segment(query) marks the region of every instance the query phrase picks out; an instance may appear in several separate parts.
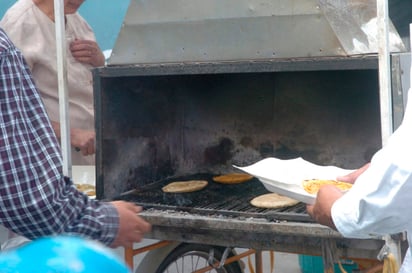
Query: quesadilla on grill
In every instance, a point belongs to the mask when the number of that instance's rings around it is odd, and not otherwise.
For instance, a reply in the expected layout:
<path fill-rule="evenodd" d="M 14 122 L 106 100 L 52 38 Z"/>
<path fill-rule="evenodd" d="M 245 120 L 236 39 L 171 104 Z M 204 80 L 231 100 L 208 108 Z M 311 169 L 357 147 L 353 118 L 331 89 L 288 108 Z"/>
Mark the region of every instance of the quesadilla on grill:
<path fill-rule="evenodd" d="M 180 181 L 172 182 L 163 187 L 162 188 L 163 192 L 172 193 L 186 193 L 191 192 L 198 191 L 204 188 L 209 184 L 206 180 L 189 180 L 187 181 Z"/>
<path fill-rule="evenodd" d="M 268 193 L 256 197 L 251 200 L 250 204 L 256 207 L 263 208 L 268 208 L 272 209 L 293 206 L 299 203 L 300 202 L 296 200 L 276 193 Z"/>
<path fill-rule="evenodd" d="M 242 183 L 250 180 L 254 177 L 253 176 L 245 173 L 231 173 L 229 174 L 221 175 L 213 177 L 213 181 L 224 184 L 233 184 Z"/>

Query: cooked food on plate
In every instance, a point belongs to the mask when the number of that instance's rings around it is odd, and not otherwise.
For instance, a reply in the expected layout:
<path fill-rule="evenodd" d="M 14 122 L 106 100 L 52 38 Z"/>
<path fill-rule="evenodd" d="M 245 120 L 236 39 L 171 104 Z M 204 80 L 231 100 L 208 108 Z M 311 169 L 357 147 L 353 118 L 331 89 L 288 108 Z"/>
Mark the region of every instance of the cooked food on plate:
<path fill-rule="evenodd" d="M 345 191 L 349 190 L 352 186 L 352 184 L 350 183 L 332 180 L 312 179 L 308 180 L 304 180 L 302 184 L 305 191 L 311 194 L 317 194 L 321 186 L 329 184 L 329 185 L 333 185 L 337 187 L 343 191 Z"/>
<path fill-rule="evenodd" d="M 187 181 L 180 181 L 172 182 L 163 187 L 162 188 L 163 192 L 172 193 L 184 193 L 198 191 L 204 188 L 209 184 L 206 180 L 189 180 Z"/>
<path fill-rule="evenodd" d="M 96 194 L 95 190 L 95 186 L 90 184 L 79 184 L 75 183 L 75 185 L 78 190 L 83 192 L 89 196 L 95 196 Z"/>
<path fill-rule="evenodd" d="M 254 177 L 252 175 L 244 173 L 228 173 L 230 174 L 221 175 L 213 177 L 213 181 L 220 183 L 227 184 L 235 184 L 245 182 L 250 180 Z"/>
<path fill-rule="evenodd" d="M 250 201 L 251 205 L 261 208 L 281 208 L 286 207 L 293 206 L 299 203 L 300 202 L 296 200 L 276 193 L 268 193 L 256 197 Z"/>

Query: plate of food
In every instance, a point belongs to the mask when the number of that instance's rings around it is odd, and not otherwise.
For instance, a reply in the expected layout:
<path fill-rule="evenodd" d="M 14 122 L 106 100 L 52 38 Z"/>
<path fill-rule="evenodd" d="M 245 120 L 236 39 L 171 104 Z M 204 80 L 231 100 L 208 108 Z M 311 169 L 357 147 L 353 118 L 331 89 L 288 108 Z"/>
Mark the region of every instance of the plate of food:
<path fill-rule="evenodd" d="M 317 191 L 323 184 L 333 184 L 344 191 L 348 190 L 352 184 L 336 181 L 336 177 L 350 173 L 353 170 L 344 169 L 334 166 L 323 166 L 312 163 L 299 157 L 299 158 L 283 160 L 276 158 L 267 158 L 245 167 L 233 166 L 258 178 L 263 184 L 267 190 L 295 199 L 308 204 L 313 204 L 316 198 Z"/>
<path fill-rule="evenodd" d="M 96 196 L 95 181 L 95 166 L 93 165 L 73 165 L 72 168 L 72 178 L 73 182 L 78 190 L 83 192 L 89 196 L 91 198 L 95 198 Z"/>

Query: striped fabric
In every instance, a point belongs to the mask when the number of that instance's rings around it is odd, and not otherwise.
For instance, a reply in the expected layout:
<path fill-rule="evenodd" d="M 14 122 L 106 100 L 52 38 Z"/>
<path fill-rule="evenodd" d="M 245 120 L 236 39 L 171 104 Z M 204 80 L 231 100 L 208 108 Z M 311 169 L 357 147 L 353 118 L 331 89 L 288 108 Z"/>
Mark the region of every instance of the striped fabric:
<path fill-rule="evenodd" d="M 62 176 L 62 161 L 60 148 L 37 90 L 28 67 L 21 53 L 10 41 L 4 31 L 0 29 L 0 223 L 17 233 L 32 239 L 43 236 L 59 234 L 75 234 L 98 240 L 107 245 L 111 244 L 118 230 L 118 216 L 116 210 L 111 204 L 89 199 L 86 195 L 77 191 L 71 180 Z"/>

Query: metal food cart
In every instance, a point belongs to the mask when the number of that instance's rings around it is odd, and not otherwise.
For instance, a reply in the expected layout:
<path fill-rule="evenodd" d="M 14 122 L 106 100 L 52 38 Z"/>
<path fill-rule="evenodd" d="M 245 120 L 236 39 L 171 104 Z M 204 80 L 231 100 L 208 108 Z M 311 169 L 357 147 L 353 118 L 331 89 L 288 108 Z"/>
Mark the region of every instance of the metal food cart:
<path fill-rule="evenodd" d="M 161 190 L 162 186 L 173 180 L 199 178 L 210 180 L 213 175 L 233 171 L 232 165 L 246 165 L 266 157 L 290 158 L 301 156 L 315 163 L 354 168 L 369 160 L 373 153 L 379 149 L 392 129 L 398 125 L 403 113 L 405 84 L 403 71 L 410 61 L 405 41 L 391 22 L 381 25 L 376 23 L 380 18 L 375 1 L 255 0 L 200 0 L 150 1 L 136 0 L 131 2 L 108 66 L 94 70 L 97 149 L 96 159 L 97 197 L 106 200 L 128 200 L 143 206 L 145 210 L 141 215 L 153 225 L 153 231 L 146 237 L 162 241 L 152 248 L 138 268 L 139 272 L 162 272 L 161 262 L 181 244 L 206 245 L 218 249 L 230 249 L 231 253 L 220 256 L 218 260 L 234 256 L 233 247 L 253 249 L 257 256 L 264 250 L 319 255 L 333 252 L 334 256 L 361 259 L 376 259 L 385 242 L 384 238 L 358 239 L 344 238 L 337 232 L 313 222 L 306 213 L 304 203 L 285 209 L 257 209 L 248 204 L 252 197 L 266 192 L 257 179 L 247 183 L 230 187 L 214 185 L 205 191 L 184 195 L 165 195 Z M 386 238 L 398 252 L 403 241 L 402 234 Z M 377 26 L 384 26 L 386 42 L 384 49 L 376 38 Z M 126 251 L 127 262 L 132 263 L 132 256 L 142 251 L 130 249 Z M 386 62 L 384 55 L 390 59 L 390 67 L 384 67 Z"/>

